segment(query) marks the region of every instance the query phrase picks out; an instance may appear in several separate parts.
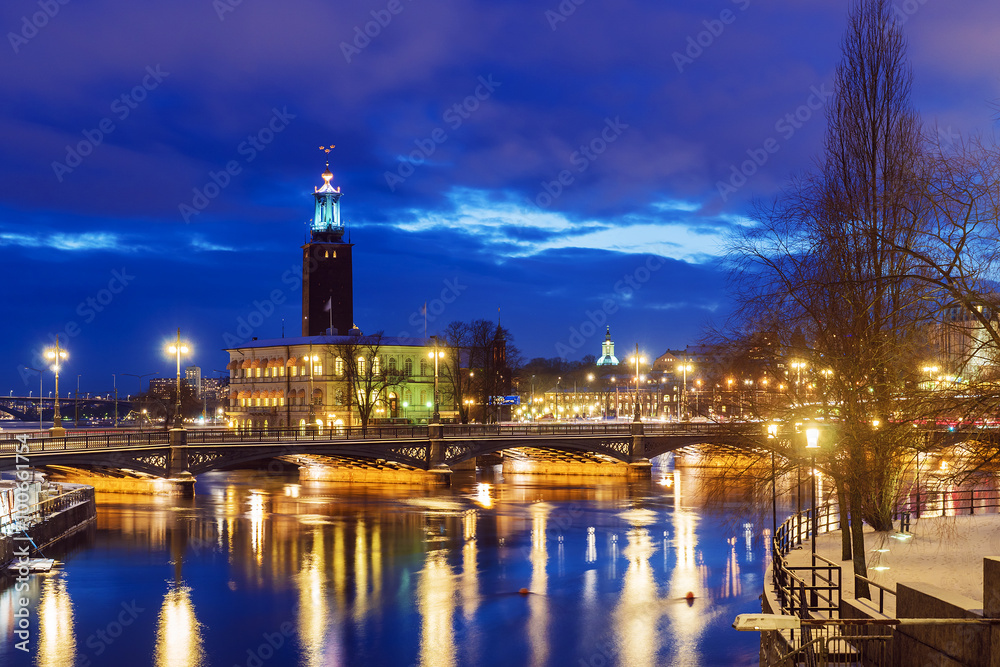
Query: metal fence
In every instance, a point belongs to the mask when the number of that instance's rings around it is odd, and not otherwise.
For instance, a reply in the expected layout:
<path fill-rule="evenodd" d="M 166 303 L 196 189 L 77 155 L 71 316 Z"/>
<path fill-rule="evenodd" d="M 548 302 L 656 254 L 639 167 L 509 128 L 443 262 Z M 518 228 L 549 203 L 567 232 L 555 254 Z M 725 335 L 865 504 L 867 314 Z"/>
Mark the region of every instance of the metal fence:
<path fill-rule="evenodd" d="M 53 514 L 94 499 L 94 489 L 90 487 L 82 487 L 53 497 L 47 498 L 31 505 L 13 507 L 9 513 L 0 515 L 0 533 L 5 535 L 14 532 L 19 532 L 29 526 L 43 521 Z"/>
<path fill-rule="evenodd" d="M 899 621 L 822 619 L 801 621 L 800 630 L 770 630 L 761 632 L 761 644 L 760 661 L 761 667 L 793 667 L 801 665 L 812 667 L 823 667 L 845 665 L 863 665 L 867 667 L 887 667 L 892 664 L 894 624 Z"/>

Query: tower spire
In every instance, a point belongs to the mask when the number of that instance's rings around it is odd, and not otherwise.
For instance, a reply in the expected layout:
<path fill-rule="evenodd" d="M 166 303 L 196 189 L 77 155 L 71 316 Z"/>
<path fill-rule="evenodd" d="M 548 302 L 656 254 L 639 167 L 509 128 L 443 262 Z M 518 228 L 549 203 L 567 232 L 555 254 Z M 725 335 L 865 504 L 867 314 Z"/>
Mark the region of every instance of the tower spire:
<path fill-rule="evenodd" d="M 313 241 L 339 242 L 343 239 L 344 229 L 340 214 L 339 200 L 342 195 L 340 188 L 333 188 L 332 181 L 334 176 L 329 167 L 329 160 L 328 155 L 335 145 L 319 147 L 327 154 L 326 169 L 321 175 L 324 181 L 322 186 L 314 188 L 315 206 L 315 213 L 311 228 L 311 236 Z"/>

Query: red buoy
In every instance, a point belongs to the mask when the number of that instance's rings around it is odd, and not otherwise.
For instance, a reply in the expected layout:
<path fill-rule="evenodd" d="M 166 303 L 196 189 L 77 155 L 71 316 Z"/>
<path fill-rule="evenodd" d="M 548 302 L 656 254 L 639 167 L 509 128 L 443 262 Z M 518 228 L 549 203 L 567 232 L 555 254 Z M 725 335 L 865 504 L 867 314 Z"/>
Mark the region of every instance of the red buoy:
<path fill-rule="evenodd" d="M 529 590 L 526 588 L 522 588 L 519 590 L 519 594 L 523 596 L 525 596 L 529 594 Z"/>

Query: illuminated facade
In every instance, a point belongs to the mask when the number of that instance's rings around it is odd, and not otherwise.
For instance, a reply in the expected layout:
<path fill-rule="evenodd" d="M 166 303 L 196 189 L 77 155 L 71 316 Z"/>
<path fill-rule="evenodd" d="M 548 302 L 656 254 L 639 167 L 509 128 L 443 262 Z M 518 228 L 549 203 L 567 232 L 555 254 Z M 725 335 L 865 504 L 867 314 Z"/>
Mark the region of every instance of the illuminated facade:
<path fill-rule="evenodd" d="M 339 205 L 341 190 L 332 186 L 333 173 L 328 168 L 322 173 L 323 185 L 315 189 L 315 211 L 310 230 L 310 241 L 303 246 L 302 323 L 302 336 L 314 336 L 328 334 L 347 335 L 353 327 L 353 286 L 352 253 L 353 245 L 343 240 L 345 230 L 341 217 Z"/>
<path fill-rule="evenodd" d="M 364 337 L 354 336 L 320 336 L 252 341 L 230 351 L 229 418 L 232 425 L 241 428 L 288 428 L 305 427 L 311 419 L 322 427 L 360 426 L 358 407 L 341 355 L 344 349 Z M 370 416 L 373 423 L 400 422 L 426 423 L 433 411 L 434 387 L 433 341 L 429 339 L 382 337 L 372 371 L 375 407 Z M 455 416 L 454 403 L 439 375 L 441 421 L 451 421 Z M 374 360 L 358 358 L 358 368 L 364 368 Z"/>

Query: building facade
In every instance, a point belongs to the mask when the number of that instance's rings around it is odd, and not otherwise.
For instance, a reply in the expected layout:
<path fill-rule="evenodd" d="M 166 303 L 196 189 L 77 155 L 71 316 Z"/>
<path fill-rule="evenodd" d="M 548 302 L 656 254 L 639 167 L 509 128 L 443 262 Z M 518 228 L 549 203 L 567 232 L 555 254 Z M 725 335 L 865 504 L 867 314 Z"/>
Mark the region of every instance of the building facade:
<path fill-rule="evenodd" d="M 345 336 L 319 336 L 252 341 L 237 348 L 230 349 L 229 416 L 230 425 L 239 428 L 305 428 L 313 424 L 321 428 L 349 427 L 361 425 L 359 406 L 366 399 L 358 393 L 367 390 L 373 407 L 369 423 L 427 423 L 433 414 L 435 378 L 434 358 L 434 341 L 427 339 L 381 337 L 375 356 L 370 355 L 373 346 L 357 345 L 358 341 L 368 338 L 359 334 Z M 442 421 L 453 421 L 457 411 L 451 393 L 438 374 L 440 416 Z M 355 372 L 370 379 L 367 383 L 356 375 L 352 378 L 351 368 L 344 356 L 352 352 L 359 355 L 355 360 Z"/>

